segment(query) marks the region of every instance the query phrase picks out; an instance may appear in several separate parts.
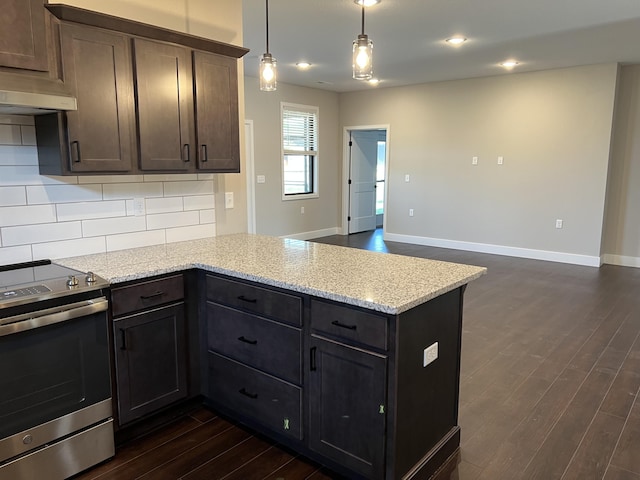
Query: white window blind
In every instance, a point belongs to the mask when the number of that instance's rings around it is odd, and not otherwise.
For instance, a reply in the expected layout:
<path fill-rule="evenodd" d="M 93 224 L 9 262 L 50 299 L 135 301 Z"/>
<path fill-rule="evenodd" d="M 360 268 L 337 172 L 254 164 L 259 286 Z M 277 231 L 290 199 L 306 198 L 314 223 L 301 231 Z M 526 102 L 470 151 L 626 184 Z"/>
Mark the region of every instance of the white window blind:
<path fill-rule="evenodd" d="M 289 153 L 313 155 L 317 154 L 317 135 L 316 131 L 317 115 L 315 111 L 303 111 L 290 109 L 285 107 L 283 111 L 283 147 L 285 153 Z"/>
<path fill-rule="evenodd" d="M 317 193 L 317 164 L 318 150 L 317 146 L 318 132 L 318 108 L 298 105 L 282 104 L 282 111 L 283 172 L 283 195 L 290 198 L 297 195 L 313 195 Z"/>

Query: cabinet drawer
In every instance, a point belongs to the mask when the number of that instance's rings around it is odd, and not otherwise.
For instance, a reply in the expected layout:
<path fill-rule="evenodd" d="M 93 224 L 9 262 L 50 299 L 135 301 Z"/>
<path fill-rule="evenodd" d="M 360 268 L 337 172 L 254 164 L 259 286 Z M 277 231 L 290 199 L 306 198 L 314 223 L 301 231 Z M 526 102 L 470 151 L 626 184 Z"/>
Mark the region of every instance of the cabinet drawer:
<path fill-rule="evenodd" d="M 184 287 L 183 274 L 173 276 L 134 284 L 126 287 L 116 288 L 112 289 L 112 308 L 113 316 L 115 317 L 164 304 L 183 299 L 184 297 Z"/>
<path fill-rule="evenodd" d="M 301 384 L 301 333 L 299 329 L 281 324 L 227 307 L 210 303 L 207 306 L 207 328 L 208 348 L 215 351 L 291 382 Z"/>
<path fill-rule="evenodd" d="M 215 402 L 226 406 L 241 415 L 252 418 L 266 427 L 280 434 L 297 439 L 302 439 L 301 399 L 303 393 L 300 388 L 232 360 L 210 352 L 209 357 L 209 373 L 210 377 L 209 398 Z"/>
<path fill-rule="evenodd" d="M 316 331 L 327 333 L 331 335 L 377 348 L 386 350 L 388 346 L 388 319 L 384 316 L 370 313 L 313 299 L 311 303 L 311 328 Z"/>
<path fill-rule="evenodd" d="M 208 275 L 206 281 L 207 296 L 208 300 L 255 313 L 299 326 L 302 322 L 302 299 L 296 296 L 272 290 L 214 276 Z"/>

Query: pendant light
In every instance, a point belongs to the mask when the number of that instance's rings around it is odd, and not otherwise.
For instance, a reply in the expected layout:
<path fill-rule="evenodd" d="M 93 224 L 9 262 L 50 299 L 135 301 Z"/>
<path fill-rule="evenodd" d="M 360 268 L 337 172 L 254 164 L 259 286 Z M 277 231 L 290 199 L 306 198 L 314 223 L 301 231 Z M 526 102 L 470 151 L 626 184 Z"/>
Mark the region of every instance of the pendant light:
<path fill-rule="evenodd" d="M 275 91 L 277 86 L 277 63 L 275 58 L 273 58 L 269 51 L 269 0 L 266 0 L 266 52 L 261 56 L 260 61 L 259 75 L 260 77 L 260 91 Z"/>
<path fill-rule="evenodd" d="M 373 76 L 372 51 L 373 47 L 373 43 L 364 32 L 365 30 L 365 3 L 364 0 L 361 4 L 362 12 L 362 31 L 353 43 L 352 61 L 353 75 L 353 79 L 364 80 L 370 80 Z"/>

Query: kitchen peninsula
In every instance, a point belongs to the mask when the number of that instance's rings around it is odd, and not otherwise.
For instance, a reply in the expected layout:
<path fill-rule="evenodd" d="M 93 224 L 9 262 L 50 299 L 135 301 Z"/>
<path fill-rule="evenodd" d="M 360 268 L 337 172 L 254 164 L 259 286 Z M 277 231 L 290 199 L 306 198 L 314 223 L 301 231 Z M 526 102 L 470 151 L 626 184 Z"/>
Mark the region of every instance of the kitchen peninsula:
<path fill-rule="evenodd" d="M 117 377 L 132 341 L 125 327 L 142 324 L 134 321 L 171 307 L 170 333 L 181 330 L 175 344 L 191 352 L 183 356 L 184 383 L 191 385 L 189 395 L 203 394 L 206 404 L 349 477 L 379 479 L 428 478 L 458 449 L 460 430 L 457 424 L 463 293 L 466 284 L 487 272 L 485 268 L 259 235 L 240 234 L 56 260 L 61 265 L 95 273 L 111 282 L 116 371 Z M 121 416 L 136 397 L 118 377 L 116 398 L 125 397 L 127 402 L 118 401 Z M 186 324 L 178 327 L 175 319 Z"/>

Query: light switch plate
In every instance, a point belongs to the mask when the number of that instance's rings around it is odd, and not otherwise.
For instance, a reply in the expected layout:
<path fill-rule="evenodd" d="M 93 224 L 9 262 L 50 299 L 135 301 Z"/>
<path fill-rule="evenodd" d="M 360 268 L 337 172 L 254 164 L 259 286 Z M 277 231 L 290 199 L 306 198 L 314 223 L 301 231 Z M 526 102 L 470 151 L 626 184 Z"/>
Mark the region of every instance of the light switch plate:
<path fill-rule="evenodd" d="M 232 192 L 225 192 L 225 209 L 233 209 L 234 207 L 234 193 Z"/>
<path fill-rule="evenodd" d="M 260 184 L 264 184 L 266 182 L 266 178 L 265 175 L 257 175 L 257 183 Z"/>

